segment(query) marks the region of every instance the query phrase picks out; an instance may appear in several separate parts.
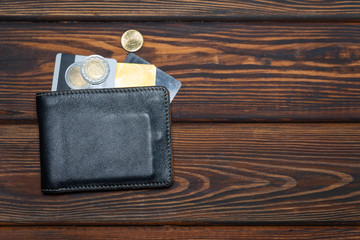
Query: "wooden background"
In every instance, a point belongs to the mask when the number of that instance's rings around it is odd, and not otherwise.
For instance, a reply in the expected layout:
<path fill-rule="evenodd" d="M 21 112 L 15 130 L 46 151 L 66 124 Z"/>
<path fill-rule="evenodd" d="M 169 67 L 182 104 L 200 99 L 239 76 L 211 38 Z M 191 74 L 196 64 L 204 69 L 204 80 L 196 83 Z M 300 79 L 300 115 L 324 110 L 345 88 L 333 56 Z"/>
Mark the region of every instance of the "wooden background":
<path fill-rule="evenodd" d="M 165 239 L 314 239 L 360 239 L 360 3 L 356 1 L 224 0 L 215 2 L 206 0 L 178 1 L 34 1 L 0 1 L 0 233 L 0 239 L 102 239 L 106 238 Z M 168 189 L 79 193 L 48 196 L 41 194 L 38 131 L 35 107 L 35 92 L 50 91 L 56 52 L 89 55 L 95 53 L 123 61 L 127 54 L 120 45 L 121 34 L 128 29 L 137 29 L 144 35 L 145 44 L 137 54 L 181 81 L 183 86 L 172 104 L 172 130 L 175 183 Z"/>

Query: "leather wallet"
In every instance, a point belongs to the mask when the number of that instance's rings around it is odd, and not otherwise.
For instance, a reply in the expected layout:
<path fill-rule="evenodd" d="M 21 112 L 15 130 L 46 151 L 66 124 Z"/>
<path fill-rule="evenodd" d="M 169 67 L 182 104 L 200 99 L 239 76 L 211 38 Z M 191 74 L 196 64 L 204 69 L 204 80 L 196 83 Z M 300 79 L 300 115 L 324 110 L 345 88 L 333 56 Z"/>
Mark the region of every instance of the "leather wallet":
<path fill-rule="evenodd" d="M 78 90 L 38 93 L 36 99 L 40 138 L 41 188 L 44 193 L 56 193 L 80 191 L 146 188 L 171 186 L 172 180 L 172 163 L 169 95 L 167 89 L 163 87 L 143 87 L 135 88 Z"/>

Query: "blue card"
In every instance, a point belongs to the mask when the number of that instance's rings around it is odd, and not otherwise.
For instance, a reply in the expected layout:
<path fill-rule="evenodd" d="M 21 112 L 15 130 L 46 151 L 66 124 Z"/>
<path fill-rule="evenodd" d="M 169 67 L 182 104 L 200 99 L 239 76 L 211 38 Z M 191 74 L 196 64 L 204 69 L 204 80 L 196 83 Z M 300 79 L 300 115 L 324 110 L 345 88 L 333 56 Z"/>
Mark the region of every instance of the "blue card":
<path fill-rule="evenodd" d="M 156 68 L 156 81 L 155 85 L 158 86 L 163 86 L 167 88 L 169 92 L 170 96 L 170 101 L 171 103 L 177 93 L 181 87 L 181 82 L 176 79 L 158 68 Z M 150 63 L 133 53 L 129 53 L 127 57 L 124 62 L 127 63 L 147 64 L 151 64 Z"/>

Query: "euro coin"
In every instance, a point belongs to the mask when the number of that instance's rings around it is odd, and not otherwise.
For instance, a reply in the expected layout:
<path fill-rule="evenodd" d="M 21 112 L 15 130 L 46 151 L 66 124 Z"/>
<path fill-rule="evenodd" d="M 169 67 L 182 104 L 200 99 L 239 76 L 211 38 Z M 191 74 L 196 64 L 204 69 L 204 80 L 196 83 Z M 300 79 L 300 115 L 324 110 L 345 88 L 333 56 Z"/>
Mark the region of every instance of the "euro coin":
<path fill-rule="evenodd" d="M 143 37 L 139 31 L 135 30 L 128 30 L 122 35 L 121 42 L 121 43 L 124 49 L 129 52 L 135 52 L 137 51 L 142 47 L 143 43 L 144 42 Z"/>
<path fill-rule="evenodd" d="M 97 55 L 91 55 L 85 59 L 82 65 L 81 72 L 82 75 L 85 80 L 86 81 L 91 84 L 96 85 L 106 81 L 107 78 L 110 70 L 109 65 L 105 59 L 101 56 Z"/>
<path fill-rule="evenodd" d="M 76 62 L 72 64 L 71 64 L 66 71 L 65 76 L 65 81 L 70 88 L 73 89 L 86 89 L 90 87 L 90 84 L 84 80 L 84 79 L 81 74 L 80 67 L 81 69 L 81 64 L 80 62 Z"/>

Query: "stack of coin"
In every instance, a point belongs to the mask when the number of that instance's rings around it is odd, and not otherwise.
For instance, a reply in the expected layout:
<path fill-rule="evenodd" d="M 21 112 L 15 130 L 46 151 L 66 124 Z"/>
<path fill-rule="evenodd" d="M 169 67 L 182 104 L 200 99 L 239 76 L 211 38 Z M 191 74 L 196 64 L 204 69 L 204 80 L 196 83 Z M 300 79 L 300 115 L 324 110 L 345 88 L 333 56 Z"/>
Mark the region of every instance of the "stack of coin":
<path fill-rule="evenodd" d="M 65 76 L 65 80 L 68 86 L 72 89 L 85 89 L 90 88 L 95 85 L 98 85 L 106 81 L 109 75 L 110 69 L 109 64 L 106 59 L 99 55 L 92 55 L 87 57 L 84 61 L 74 63 L 69 66 L 66 71 Z M 136 30 L 130 29 L 123 34 L 121 39 L 121 43 L 124 49 L 129 52 L 135 52 L 139 50 L 143 45 L 144 39 L 140 32 Z"/>
<path fill-rule="evenodd" d="M 102 56 L 98 55 L 91 55 L 84 60 L 80 62 L 76 62 L 70 65 L 67 69 L 65 73 L 65 80 L 68 86 L 72 89 L 84 89 L 91 88 L 92 85 L 97 85 L 102 83 L 107 80 L 110 70 L 109 64 Z"/>

